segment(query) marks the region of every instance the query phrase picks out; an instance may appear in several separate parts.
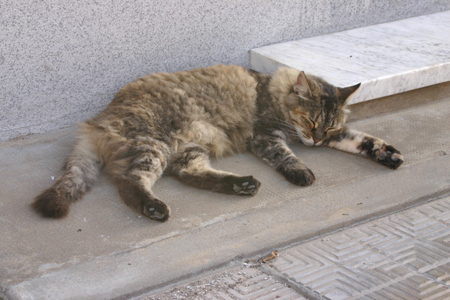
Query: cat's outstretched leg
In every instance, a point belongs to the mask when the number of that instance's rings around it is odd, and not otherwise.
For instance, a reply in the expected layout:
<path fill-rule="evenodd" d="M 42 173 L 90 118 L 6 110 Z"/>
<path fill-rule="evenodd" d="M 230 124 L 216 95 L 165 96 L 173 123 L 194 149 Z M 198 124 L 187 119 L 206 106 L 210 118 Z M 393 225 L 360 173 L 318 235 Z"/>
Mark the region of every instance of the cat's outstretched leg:
<path fill-rule="evenodd" d="M 403 163 L 404 159 L 400 152 L 392 146 L 380 139 L 355 130 L 351 130 L 343 127 L 342 129 L 332 134 L 330 138 L 326 143 L 330 147 L 344 151 L 361 155 L 370 158 L 375 161 L 392 169 L 396 169 Z"/>
<path fill-rule="evenodd" d="M 95 153 L 93 144 L 89 140 L 88 135 L 81 134 L 78 138 L 77 143 L 72 153 L 68 158 L 64 173 L 56 179 L 54 185 L 36 197 L 32 207 L 40 214 L 45 217 L 54 218 L 60 218 L 64 217 L 68 214 L 70 204 L 75 201 L 81 198 L 94 182 L 98 175 L 102 163 Z"/>
<path fill-rule="evenodd" d="M 295 155 L 286 143 L 286 137 L 282 131 L 274 131 L 270 133 L 256 134 L 252 141 L 251 148 L 252 152 L 272 166 L 290 182 L 300 186 L 306 186 L 310 185 L 315 181 L 315 177 L 311 170 L 304 165 Z"/>
<path fill-rule="evenodd" d="M 169 147 L 164 143 L 149 137 L 136 137 L 130 143 L 120 148 L 115 156 L 107 166 L 109 172 L 114 179 L 118 187 L 119 194 L 126 204 L 151 219 L 162 222 L 166 221 L 169 217 L 170 213 L 170 208 L 164 203 L 156 198 L 152 191 L 152 187 L 156 181 L 163 173 L 167 165 L 167 161 L 170 154 Z"/>
<path fill-rule="evenodd" d="M 215 170 L 211 167 L 207 149 L 194 144 L 190 144 L 182 148 L 173 162 L 172 167 L 172 173 L 180 179 L 181 181 L 199 188 L 227 194 L 248 195 L 252 195 L 256 194 L 260 186 L 260 182 L 252 176 L 240 176 L 227 172 Z"/>

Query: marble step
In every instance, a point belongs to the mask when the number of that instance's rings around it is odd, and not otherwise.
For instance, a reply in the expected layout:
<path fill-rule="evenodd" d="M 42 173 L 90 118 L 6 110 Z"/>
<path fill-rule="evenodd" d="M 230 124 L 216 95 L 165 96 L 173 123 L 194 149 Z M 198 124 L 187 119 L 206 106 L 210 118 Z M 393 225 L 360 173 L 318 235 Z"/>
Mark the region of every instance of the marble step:
<path fill-rule="evenodd" d="M 356 103 L 387 96 L 444 82 L 450 81 L 450 11 L 443 12 L 339 32 L 256 48 L 250 51 L 250 68 L 260 72 L 271 73 L 281 66 L 289 66 L 322 77 L 331 83 L 338 86 L 349 86 L 361 82 L 361 88 L 352 96 L 351 103 Z"/>

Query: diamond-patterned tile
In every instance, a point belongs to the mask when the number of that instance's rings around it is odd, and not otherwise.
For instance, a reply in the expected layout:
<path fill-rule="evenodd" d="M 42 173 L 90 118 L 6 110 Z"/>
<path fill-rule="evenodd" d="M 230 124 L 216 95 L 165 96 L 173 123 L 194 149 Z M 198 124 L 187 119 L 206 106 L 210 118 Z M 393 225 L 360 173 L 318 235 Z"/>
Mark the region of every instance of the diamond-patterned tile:
<path fill-rule="evenodd" d="M 417 209 L 428 216 L 437 220 L 439 220 L 448 224 L 450 223 L 450 197 L 448 197 L 441 200 L 434 202 L 430 203 L 429 205 L 421 206 Z"/>
<path fill-rule="evenodd" d="M 415 300 L 413 299 L 422 300 L 426 299 L 432 300 L 436 299 L 443 300 L 450 299 L 450 288 L 432 281 L 422 276 L 413 276 L 389 286 L 386 286 L 354 299 L 362 300 L 371 299 L 402 299 Z"/>
<path fill-rule="evenodd" d="M 449 263 L 443 264 L 429 270 L 425 272 L 428 278 L 432 278 L 436 281 L 448 286 L 450 286 L 450 261 Z"/>
<path fill-rule="evenodd" d="M 449 202 L 446 198 L 428 204 L 367 223 L 281 251 L 279 259 L 271 264 L 273 268 L 291 279 L 329 299 L 450 299 L 450 225 L 447 221 Z"/>
<path fill-rule="evenodd" d="M 413 272 L 409 269 L 393 261 L 386 260 L 386 257 L 352 241 L 342 234 L 329 236 L 325 239 L 318 240 L 284 251 L 280 256 L 277 261 L 272 264 L 274 268 L 290 277 L 297 282 L 317 292 L 321 295 L 333 299 L 345 299 L 353 297 L 380 285 L 387 285 L 404 276 Z"/>

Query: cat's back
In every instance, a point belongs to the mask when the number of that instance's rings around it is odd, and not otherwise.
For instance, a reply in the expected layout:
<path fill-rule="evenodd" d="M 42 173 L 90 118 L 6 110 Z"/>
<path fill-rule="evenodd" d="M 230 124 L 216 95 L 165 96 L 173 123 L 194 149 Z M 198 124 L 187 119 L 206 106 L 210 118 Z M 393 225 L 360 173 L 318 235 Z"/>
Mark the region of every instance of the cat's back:
<path fill-rule="evenodd" d="M 117 94 L 106 110 L 102 112 L 94 122 L 101 123 L 103 128 L 111 128 L 110 123 L 134 123 L 133 128 L 139 127 L 148 132 L 159 132 L 172 141 L 194 142 L 209 148 L 214 147 L 211 152 L 217 155 L 242 150 L 246 140 L 251 137 L 254 119 L 256 114 L 257 82 L 246 69 L 239 66 L 216 65 L 210 67 L 172 73 L 161 73 L 151 74 L 140 78 L 124 86 Z"/>
<path fill-rule="evenodd" d="M 160 103 L 176 101 L 179 105 L 188 98 L 194 99 L 202 102 L 210 100 L 210 97 L 215 99 L 214 103 L 235 104 L 245 104 L 249 101 L 253 101 L 256 97 L 256 81 L 245 68 L 238 66 L 215 65 L 207 68 L 200 68 L 189 71 L 181 71 L 173 73 L 158 73 L 147 75 L 129 83 L 122 88 L 116 95 L 111 104 L 115 105 L 125 103 L 131 104 L 137 101 L 144 102 L 155 102 Z"/>

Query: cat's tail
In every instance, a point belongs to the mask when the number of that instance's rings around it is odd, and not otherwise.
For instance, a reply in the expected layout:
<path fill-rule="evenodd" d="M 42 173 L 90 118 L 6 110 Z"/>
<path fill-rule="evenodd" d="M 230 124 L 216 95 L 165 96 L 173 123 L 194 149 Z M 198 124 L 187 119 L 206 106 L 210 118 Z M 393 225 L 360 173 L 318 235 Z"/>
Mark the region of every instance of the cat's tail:
<path fill-rule="evenodd" d="M 95 153 L 93 144 L 90 142 L 87 134 L 80 134 L 76 145 L 66 164 L 64 173 L 56 179 L 54 185 L 36 197 L 32 207 L 40 214 L 45 217 L 52 218 L 60 218 L 64 217 L 68 214 L 70 204 L 75 201 L 81 198 L 84 194 L 92 185 L 97 177 L 102 163 Z"/>

